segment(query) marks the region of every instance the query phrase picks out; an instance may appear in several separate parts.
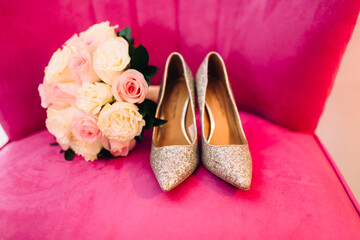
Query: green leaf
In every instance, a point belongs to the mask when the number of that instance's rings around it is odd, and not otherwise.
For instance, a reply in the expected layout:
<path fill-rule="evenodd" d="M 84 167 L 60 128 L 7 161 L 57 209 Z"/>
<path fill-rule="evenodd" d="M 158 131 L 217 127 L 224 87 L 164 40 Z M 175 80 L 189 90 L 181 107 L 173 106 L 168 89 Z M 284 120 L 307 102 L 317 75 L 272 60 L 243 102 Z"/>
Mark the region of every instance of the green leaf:
<path fill-rule="evenodd" d="M 158 72 L 159 68 L 156 68 L 158 67 L 152 65 L 148 65 L 148 67 L 147 65 L 144 71 L 144 74 L 149 76 L 150 78 L 152 77 Z"/>
<path fill-rule="evenodd" d="M 144 75 L 144 77 L 146 81 L 148 86 L 150 86 L 151 82 L 150 77 L 148 75 Z"/>
<path fill-rule="evenodd" d="M 130 65 L 130 67 L 137 70 L 141 72 L 147 67 L 149 59 L 149 55 L 146 49 L 143 45 L 140 44 L 132 53 Z M 129 50 L 130 52 L 130 47 Z"/>
<path fill-rule="evenodd" d="M 134 41 L 132 37 L 131 36 L 131 29 L 130 27 L 126 27 L 120 31 L 117 32 L 117 36 L 120 37 L 124 37 L 122 38 L 126 39 L 129 44 L 133 44 Z"/>
<path fill-rule="evenodd" d="M 58 146 L 60 145 L 56 142 L 49 144 L 52 146 Z"/>
<path fill-rule="evenodd" d="M 111 154 L 112 153 L 104 148 L 98 153 L 98 156 L 97 154 L 98 159 L 109 159 L 116 158 Z"/>
<path fill-rule="evenodd" d="M 75 152 L 71 149 L 67 149 L 69 150 L 66 150 L 64 155 L 65 159 L 65 160 L 70 161 L 72 161 L 75 155 Z"/>
<path fill-rule="evenodd" d="M 145 131 L 143 131 L 139 134 L 141 135 L 135 136 L 135 140 L 139 143 L 141 143 L 141 142 L 143 138 L 143 132 Z"/>
<path fill-rule="evenodd" d="M 160 126 L 166 123 L 168 121 L 166 120 L 161 119 L 157 118 L 154 118 L 154 121 L 153 126 L 155 127 L 156 126 Z"/>
<path fill-rule="evenodd" d="M 146 115 L 144 121 L 145 119 L 145 124 L 144 129 L 145 129 L 147 130 L 152 128 L 154 123 L 154 117 L 151 115 Z"/>
<path fill-rule="evenodd" d="M 129 44 L 129 55 L 132 60 L 134 53 L 136 49 L 133 44 Z"/>
<path fill-rule="evenodd" d="M 165 123 L 167 121 L 155 118 L 157 104 L 153 101 L 148 99 L 145 99 L 141 104 L 137 104 L 138 108 L 139 108 L 139 112 L 143 117 L 145 121 L 145 124 L 144 129 L 149 130 L 147 129 L 151 129 L 154 126 L 159 126 Z"/>
<path fill-rule="evenodd" d="M 150 80 L 158 71 L 160 69 L 156 67 L 151 65 L 147 65 L 143 71 L 143 74 L 146 81 L 148 85 L 149 87 L 151 83 Z"/>
<path fill-rule="evenodd" d="M 145 99 L 141 104 L 137 104 L 137 105 L 139 109 L 139 113 L 142 114 L 143 118 L 147 115 L 155 116 L 156 110 L 156 103 L 151 100 L 147 99 Z"/>

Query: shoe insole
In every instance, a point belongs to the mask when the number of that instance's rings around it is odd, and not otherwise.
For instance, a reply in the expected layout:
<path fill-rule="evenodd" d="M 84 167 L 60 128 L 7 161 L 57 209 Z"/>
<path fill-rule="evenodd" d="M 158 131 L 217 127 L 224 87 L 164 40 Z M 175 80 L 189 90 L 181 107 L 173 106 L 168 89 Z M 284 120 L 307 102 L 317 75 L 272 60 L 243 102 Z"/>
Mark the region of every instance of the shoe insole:
<path fill-rule="evenodd" d="M 159 115 L 161 119 L 168 120 L 165 124 L 159 127 L 157 134 L 157 139 L 156 146 L 181 145 L 187 145 L 191 143 L 195 136 L 194 129 L 193 115 L 191 109 L 188 90 L 186 85 L 185 78 L 182 77 L 178 79 L 172 79 L 168 81 L 166 86 L 164 98 L 162 104 Z"/>
<path fill-rule="evenodd" d="M 206 94 L 206 105 L 204 115 L 204 131 L 205 137 L 209 142 L 210 144 L 215 145 L 242 144 L 237 119 L 235 113 L 227 88 L 223 83 L 217 79 L 211 79 L 211 75 L 209 78 Z M 214 121 L 213 123 L 210 121 Z"/>

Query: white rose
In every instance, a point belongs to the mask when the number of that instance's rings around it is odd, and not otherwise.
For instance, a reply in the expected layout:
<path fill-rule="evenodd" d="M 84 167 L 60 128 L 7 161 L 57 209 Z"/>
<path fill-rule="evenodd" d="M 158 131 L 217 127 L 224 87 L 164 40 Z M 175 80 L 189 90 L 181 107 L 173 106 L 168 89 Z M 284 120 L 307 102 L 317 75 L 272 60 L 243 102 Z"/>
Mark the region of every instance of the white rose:
<path fill-rule="evenodd" d="M 66 150 L 68 149 L 70 140 L 72 135 L 71 125 L 73 116 L 79 111 L 78 109 L 74 107 L 70 107 L 63 109 L 58 110 L 51 107 L 47 108 L 47 113 L 46 126 L 49 132 L 56 137 L 57 141 L 65 151 Z"/>
<path fill-rule="evenodd" d="M 132 139 L 140 134 L 145 123 L 135 104 L 124 102 L 116 102 L 111 105 L 107 103 L 101 111 L 98 120 L 98 125 L 100 129 L 107 138 L 119 141 L 126 141 Z"/>
<path fill-rule="evenodd" d="M 86 83 L 85 81 L 80 89 L 77 99 L 76 103 L 79 109 L 92 114 L 95 115 L 100 111 L 101 107 L 107 103 L 111 102 L 113 100 L 113 96 L 111 90 L 111 86 L 107 84 L 98 82 L 92 83 L 94 84 Z"/>
<path fill-rule="evenodd" d="M 46 83 L 52 83 L 56 82 L 58 83 L 75 82 L 75 80 L 71 78 L 70 71 L 67 65 L 68 60 L 73 51 L 72 47 L 65 46 L 61 49 L 58 49 L 52 56 L 49 62 L 47 67 L 45 69 L 45 76 L 44 78 Z"/>
<path fill-rule="evenodd" d="M 124 38 L 120 37 L 116 37 L 108 40 L 100 44 L 94 53 L 93 58 L 93 66 L 95 71 L 102 80 L 107 83 L 111 85 L 113 79 L 121 74 L 126 68 L 130 62 L 130 57 L 128 51 L 129 47 L 128 43 Z"/>
<path fill-rule="evenodd" d="M 77 154 L 82 156 L 87 161 L 93 161 L 97 159 L 97 154 L 101 151 L 102 147 L 102 143 L 100 141 L 96 141 L 92 142 L 91 143 L 80 140 L 74 137 L 72 137 L 70 142 L 70 146 L 73 151 Z"/>
<path fill-rule="evenodd" d="M 118 29 L 118 25 L 112 26 L 111 28 L 109 21 L 104 21 L 106 22 L 99 23 L 92 26 L 87 30 L 81 33 L 80 34 L 80 38 L 85 39 L 95 39 L 100 41 L 105 40 L 109 38 L 113 38 L 116 37 L 115 30 L 117 27 Z"/>

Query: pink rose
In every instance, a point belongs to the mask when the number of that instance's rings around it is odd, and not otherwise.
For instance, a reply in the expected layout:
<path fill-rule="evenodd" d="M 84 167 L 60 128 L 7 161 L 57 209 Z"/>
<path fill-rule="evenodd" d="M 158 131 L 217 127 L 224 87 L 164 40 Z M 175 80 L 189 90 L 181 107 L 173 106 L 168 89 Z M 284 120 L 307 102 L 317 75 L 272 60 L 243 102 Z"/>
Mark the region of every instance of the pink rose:
<path fill-rule="evenodd" d="M 98 46 L 103 40 L 101 40 L 101 41 L 89 36 L 90 37 L 82 38 L 77 35 L 79 34 L 74 34 L 71 38 L 66 41 L 65 44 L 66 45 L 74 46 L 78 51 L 84 51 L 84 50 L 90 53 L 91 54 L 96 50 Z"/>
<path fill-rule="evenodd" d="M 134 139 L 129 140 L 125 141 L 120 141 L 109 139 L 104 139 L 103 144 L 104 148 L 110 151 L 112 155 L 116 157 L 121 156 L 127 156 L 129 152 L 130 151 L 134 148 L 136 144 L 136 140 Z"/>
<path fill-rule="evenodd" d="M 125 101 L 131 103 L 142 103 L 145 99 L 146 94 L 148 89 L 148 86 L 143 74 L 133 69 L 128 69 L 121 74 L 113 80 L 112 87 L 112 92 L 114 96 L 117 101 Z"/>
<path fill-rule="evenodd" d="M 48 92 L 47 88 L 45 84 L 40 84 L 38 87 L 39 94 L 41 99 L 41 105 L 43 108 L 47 108 L 49 104 L 48 95 L 47 91 Z"/>
<path fill-rule="evenodd" d="M 98 140 L 102 140 L 102 134 L 100 130 L 97 125 L 97 118 L 96 116 L 87 114 L 83 112 L 79 112 L 74 115 L 72 123 L 72 131 L 75 137 L 85 142 L 91 143 L 96 141 Z"/>
<path fill-rule="evenodd" d="M 102 41 L 102 40 L 100 41 L 92 37 L 88 37 L 82 40 L 82 49 L 86 50 L 87 51 L 92 54 L 97 48 L 98 46 Z"/>
<path fill-rule="evenodd" d="M 41 99 L 41 106 L 44 108 L 51 106 L 57 109 L 62 108 L 68 107 L 70 105 L 75 105 L 76 99 L 77 94 L 78 96 L 78 91 L 80 87 L 80 84 L 74 83 L 60 83 L 44 84 L 44 83 L 39 85 L 38 89 Z"/>
<path fill-rule="evenodd" d="M 68 60 L 68 66 L 70 70 L 72 77 L 78 81 L 83 83 L 84 82 L 93 83 L 100 80 L 99 76 L 96 74 L 93 68 L 92 60 L 90 55 L 89 52 L 85 51 L 81 51 L 80 53 L 76 53 L 71 55 Z"/>

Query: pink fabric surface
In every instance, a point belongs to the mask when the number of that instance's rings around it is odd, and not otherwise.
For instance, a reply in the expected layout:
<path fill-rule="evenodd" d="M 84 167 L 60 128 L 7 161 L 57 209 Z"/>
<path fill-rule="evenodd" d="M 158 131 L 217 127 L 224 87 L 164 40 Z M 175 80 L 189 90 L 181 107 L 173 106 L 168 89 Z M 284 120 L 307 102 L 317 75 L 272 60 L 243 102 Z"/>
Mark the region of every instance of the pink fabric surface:
<path fill-rule="evenodd" d="M 319 146 L 322 150 L 327 158 L 329 162 L 332 166 L 343 186 L 348 195 L 349 198 L 352 202 L 360 217 L 360 205 L 350 188 L 340 170 L 337 166 L 334 160 L 330 155 L 326 149 L 322 144 L 321 140 L 317 137 L 319 136 L 314 135 L 315 138 Z"/>
<path fill-rule="evenodd" d="M 214 176 L 201 165 L 192 176 L 171 192 L 162 193 L 150 168 L 149 157 L 151 136 L 149 131 L 145 135 L 143 144 L 138 146 L 128 157 L 87 163 L 81 157 L 76 157 L 73 162 L 66 162 L 59 153 L 59 148 L 48 145 L 55 140 L 45 129 L 21 140 L 11 142 L 0 151 L 0 237 L 4 239 L 178 239 L 340 239 L 360 239 L 360 219 L 331 165 L 312 134 L 293 132 L 248 113 L 241 114 L 253 159 L 253 181 L 250 191 L 238 190 Z"/>
<path fill-rule="evenodd" d="M 0 50 L 2 54 L 0 61 L 0 123 L 5 129 L 10 139 L 17 139 L 42 128 L 44 124 L 45 111 L 41 108 L 37 88 L 43 77 L 43 71 L 53 52 L 75 32 L 82 31 L 94 23 L 107 20 L 122 27 L 131 25 L 137 43 L 142 42 L 149 50 L 151 63 L 163 68 L 166 57 L 174 50 L 182 53 L 194 72 L 206 53 L 211 50 L 218 51 L 224 58 L 228 68 L 231 83 L 235 92 L 236 101 L 241 109 L 255 113 L 290 129 L 312 132 L 315 128 L 331 86 L 344 50 L 354 27 L 359 10 L 360 1 L 346 0 L 304 0 L 300 1 L 258 0 L 245 1 L 233 0 L 226 1 L 216 0 L 191 1 L 185 0 L 157 0 L 153 1 L 137 0 L 120 1 L 110 0 L 74 1 L 54 0 L 12 1 L 6 0 L 0 2 L 0 26 L 4 33 L 0 35 Z M 153 82 L 159 83 L 162 75 L 158 74 Z"/>

